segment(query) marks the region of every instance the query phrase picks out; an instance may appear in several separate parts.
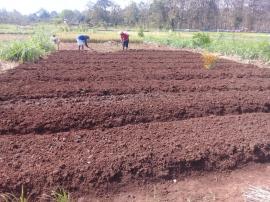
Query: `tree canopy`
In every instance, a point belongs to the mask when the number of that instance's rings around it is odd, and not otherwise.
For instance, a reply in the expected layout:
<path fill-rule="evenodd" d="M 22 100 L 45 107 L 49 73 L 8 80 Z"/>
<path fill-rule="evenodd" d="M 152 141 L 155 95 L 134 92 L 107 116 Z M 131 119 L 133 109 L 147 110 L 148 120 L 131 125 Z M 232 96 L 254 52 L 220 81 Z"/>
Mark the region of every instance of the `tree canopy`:
<path fill-rule="evenodd" d="M 90 1 L 86 6 L 85 11 L 81 12 L 76 10 L 68 10 L 66 9 L 59 13 L 55 12 L 49 12 L 43 9 L 35 13 L 28 15 L 23 15 L 16 11 L 9 12 L 4 9 L 0 10 L 0 23 L 8 23 L 25 24 L 40 21 L 49 21 L 57 18 L 68 23 L 73 24 L 83 23 L 92 26 L 115 26 L 119 25 L 132 27 L 135 26 L 145 28 L 171 29 L 172 30 L 180 29 L 199 30 L 238 30 L 264 32 L 270 32 L 270 0 L 161 0 L 143 1 L 139 3 L 132 2 L 124 8 L 110 0 L 98 0 L 94 2 Z"/>

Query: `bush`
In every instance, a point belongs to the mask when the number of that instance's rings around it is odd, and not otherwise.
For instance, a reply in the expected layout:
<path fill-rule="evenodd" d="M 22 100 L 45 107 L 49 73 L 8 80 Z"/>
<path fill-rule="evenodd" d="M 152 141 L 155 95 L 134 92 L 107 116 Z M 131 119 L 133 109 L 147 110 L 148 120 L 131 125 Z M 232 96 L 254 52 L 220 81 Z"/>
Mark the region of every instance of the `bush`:
<path fill-rule="evenodd" d="M 204 47 L 210 44 L 211 42 L 210 36 L 208 34 L 204 33 L 197 33 L 193 35 L 192 40 L 193 45 L 197 47 Z"/>

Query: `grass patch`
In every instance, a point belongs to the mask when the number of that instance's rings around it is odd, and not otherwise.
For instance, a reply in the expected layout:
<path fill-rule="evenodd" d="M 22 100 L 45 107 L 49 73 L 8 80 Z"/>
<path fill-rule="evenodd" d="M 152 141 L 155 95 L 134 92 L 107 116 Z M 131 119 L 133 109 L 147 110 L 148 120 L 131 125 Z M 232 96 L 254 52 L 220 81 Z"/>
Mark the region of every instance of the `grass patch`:
<path fill-rule="evenodd" d="M 185 33 L 183 34 L 179 33 L 175 34 L 171 33 L 166 33 L 160 35 L 150 34 L 146 35 L 145 40 L 147 42 L 152 42 L 156 43 L 170 46 L 178 48 L 190 48 L 194 49 L 199 48 L 212 52 L 215 52 L 230 56 L 231 55 L 236 55 L 241 57 L 242 59 L 261 60 L 265 62 L 270 63 L 270 47 L 269 38 L 267 41 L 268 36 L 264 34 L 232 33 L 207 33 L 209 34 L 201 33 L 193 33 L 193 35 L 190 33 Z"/>
<path fill-rule="evenodd" d="M 23 40 L 13 40 L 6 42 L 2 42 L 0 45 L 0 59 L 6 61 L 12 61 L 21 62 L 32 61 L 32 62 L 37 60 L 42 56 L 54 50 L 54 46 L 50 41 L 50 34 L 46 34 L 44 31 L 40 30 L 34 34 L 31 38 Z"/>

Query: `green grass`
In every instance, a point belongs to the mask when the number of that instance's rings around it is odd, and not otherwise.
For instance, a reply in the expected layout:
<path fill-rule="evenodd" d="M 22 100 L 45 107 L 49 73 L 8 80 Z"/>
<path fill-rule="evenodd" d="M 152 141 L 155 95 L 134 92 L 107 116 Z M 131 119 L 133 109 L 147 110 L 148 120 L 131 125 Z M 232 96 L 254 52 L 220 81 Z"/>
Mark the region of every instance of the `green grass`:
<path fill-rule="evenodd" d="M 178 48 L 193 48 L 191 49 L 200 48 L 212 52 L 220 53 L 224 55 L 231 56 L 239 56 L 244 59 L 252 59 L 261 60 L 268 63 L 270 62 L 270 38 L 267 34 L 245 33 L 208 33 L 210 39 L 210 43 L 199 43 L 192 38 L 196 33 L 173 33 L 165 33 L 158 35 L 153 34 L 149 34 L 144 38 L 146 42 L 152 42 L 156 43 L 170 46 Z"/>
<path fill-rule="evenodd" d="M 39 59 L 42 56 L 54 50 L 54 46 L 50 41 L 50 34 L 46 34 L 43 30 L 36 30 L 35 34 L 30 38 L 29 39 L 21 40 L 13 40 L 5 42 L 0 43 L 0 58 L 1 60 L 10 61 L 22 62 L 31 61 L 35 61 Z"/>

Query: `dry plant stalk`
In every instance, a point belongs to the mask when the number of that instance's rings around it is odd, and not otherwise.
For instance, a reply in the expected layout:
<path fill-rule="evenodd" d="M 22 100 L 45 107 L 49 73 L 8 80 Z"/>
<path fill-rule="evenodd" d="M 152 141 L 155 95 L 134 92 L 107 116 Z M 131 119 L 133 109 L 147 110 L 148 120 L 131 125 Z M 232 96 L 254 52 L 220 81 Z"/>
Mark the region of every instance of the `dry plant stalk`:
<path fill-rule="evenodd" d="M 207 69 L 212 69 L 214 66 L 218 58 L 218 56 L 207 52 L 204 52 L 202 55 L 203 62 L 204 64 L 204 68 Z"/>

